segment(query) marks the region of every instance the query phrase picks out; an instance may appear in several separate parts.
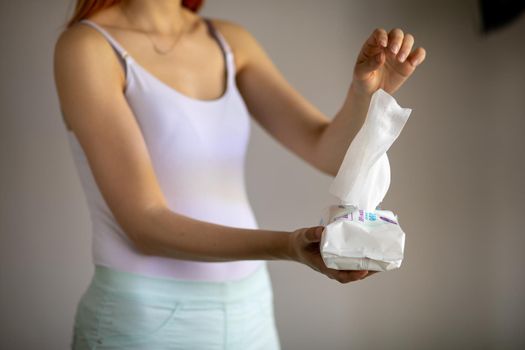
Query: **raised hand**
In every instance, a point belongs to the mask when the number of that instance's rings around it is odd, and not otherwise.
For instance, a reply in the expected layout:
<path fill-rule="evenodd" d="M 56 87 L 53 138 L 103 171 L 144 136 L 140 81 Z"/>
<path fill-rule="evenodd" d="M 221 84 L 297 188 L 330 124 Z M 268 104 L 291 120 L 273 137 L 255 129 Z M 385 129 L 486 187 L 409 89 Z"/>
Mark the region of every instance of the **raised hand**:
<path fill-rule="evenodd" d="M 384 29 L 378 28 L 372 34 L 365 42 L 357 58 L 354 68 L 352 86 L 360 93 L 370 94 L 381 88 L 392 95 L 413 73 L 418 65 L 424 61 L 427 52 L 422 47 L 412 50 L 414 43 L 414 38 L 410 33 L 405 33 L 399 28 L 394 28 L 388 34 Z"/>

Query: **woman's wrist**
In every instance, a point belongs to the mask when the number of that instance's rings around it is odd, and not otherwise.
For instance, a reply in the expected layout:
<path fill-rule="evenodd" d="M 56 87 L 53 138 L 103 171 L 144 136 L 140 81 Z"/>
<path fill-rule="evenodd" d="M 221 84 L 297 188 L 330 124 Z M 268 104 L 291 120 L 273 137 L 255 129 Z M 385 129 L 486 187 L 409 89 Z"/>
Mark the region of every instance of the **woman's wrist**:
<path fill-rule="evenodd" d="M 288 233 L 284 254 L 284 260 L 293 261 L 297 261 L 298 259 L 295 240 L 296 240 L 296 235 L 295 231 L 291 231 L 293 232 L 288 232 Z"/>
<path fill-rule="evenodd" d="M 264 235 L 262 236 L 271 237 L 272 242 L 270 245 L 270 251 L 267 258 L 272 260 L 276 260 L 295 261 L 296 254 L 293 242 L 293 232 L 283 231 L 270 231 L 262 234 Z"/>
<path fill-rule="evenodd" d="M 349 89 L 348 90 L 348 98 L 351 99 L 355 99 L 370 100 L 372 95 L 375 91 L 370 91 L 357 81 L 353 80 L 350 85 Z"/>

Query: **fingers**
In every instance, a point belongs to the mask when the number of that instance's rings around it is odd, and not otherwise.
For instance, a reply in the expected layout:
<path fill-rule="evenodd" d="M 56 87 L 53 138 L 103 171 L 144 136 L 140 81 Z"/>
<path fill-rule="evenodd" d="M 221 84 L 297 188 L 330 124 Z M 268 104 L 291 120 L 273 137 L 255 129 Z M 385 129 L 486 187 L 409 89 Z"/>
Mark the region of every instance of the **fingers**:
<path fill-rule="evenodd" d="M 382 52 L 382 47 L 386 47 L 388 41 L 388 37 L 386 31 L 381 28 L 377 28 L 370 36 L 365 42 L 362 48 L 362 53 L 365 59 L 368 59 L 377 55 Z"/>
<path fill-rule="evenodd" d="M 354 78 L 358 80 L 365 80 L 369 78 L 371 74 L 380 68 L 387 61 L 393 64 L 398 62 L 397 69 L 400 74 L 407 76 L 411 73 L 416 66 L 422 63 L 425 58 L 425 51 L 422 47 L 412 52 L 415 39 L 413 35 L 409 33 L 404 33 L 401 28 L 393 28 L 387 33 L 383 28 L 376 28 L 364 44 L 361 51 L 356 61 L 356 65 L 354 71 Z"/>
<path fill-rule="evenodd" d="M 377 46 L 378 45 L 382 47 L 387 47 L 388 41 L 388 35 L 386 31 L 382 28 L 376 28 L 373 34 L 376 39 Z"/>
<path fill-rule="evenodd" d="M 418 48 L 408 55 L 407 60 L 413 67 L 417 66 L 423 62 L 426 56 L 426 51 L 423 47 L 418 47 Z"/>
<path fill-rule="evenodd" d="M 312 251 L 307 253 L 307 265 L 316 271 L 321 273 L 332 279 L 334 279 L 341 283 L 347 283 L 363 279 L 377 272 L 378 271 L 358 270 L 338 270 L 327 267 L 323 260 L 319 251 L 319 247 L 317 247 L 315 252 Z M 320 242 L 325 226 L 315 226 L 313 227 L 305 228 L 302 236 L 306 244 L 315 243 Z"/>
<path fill-rule="evenodd" d="M 358 270 L 354 271 L 346 270 L 341 270 L 327 269 L 330 270 L 326 272 L 327 276 L 331 278 L 336 280 L 341 283 L 347 283 L 356 281 L 360 280 L 364 278 L 368 275 L 369 271 L 367 270 Z"/>
<path fill-rule="evenodd" d="M 388 49 L 393 55 L 397 55 L 400 49 L 403 42 L 404 36 L 404 35 L 403 31 L 399 28 L 394 28 L 389 32 L 388 37 Z"/>
<path fill-rule="evenodd" d="M 368 274 L 362 279 L 367 278 L 379 272 L 380 271 L 369 271 Z"/>
<path fill-rule="evenodd" d="M 365 278 L 378 272 L 379 271 L 359 270 L 338 270 L 327 267 L 324 262 L 320 254 L 319 253 L 315 254 L 309 254 L 309 259 L 310 263 L 308 264 L 312 269 L 325 275 L 330 279 L 334 279 L 341 283 L 347 283 L 360 280 Z"/>
<path fill-rule="evenodd" d="M 407 61 L 414 67 L 422 63 L 425 58 L 426 52 L 422 47 L 417 48 L 416 50 L 412 51 L 415 39 L 413 35 L 409 33 L 405 33 L 399 28 L 394 28 L 389 32 L 388 37 L 388 48 L 389 54 L 395 56 L 398 61 L 402 63 Z"/>
<path fill-rule="evenodd" d="M 370 272 L 367 270 L 338 270 L 326 267 L 326 266 L 320 255 L 318 255 L 313 257 L 313 269 L 325 275 L 330 279 L 334 279 L 341 283 L 347 283 L 359 280 L 365 278 Z"/>
<path fill-rule="evenodd" d="M 365 79 L 382 65 L 386 59 L 384 49 L 388 43 L 388 36 L 386 30 L 377 27 L 363 45 L 361 52 L 358 56 L 356 63 L 355 75 L 358 80 Z"/>
<path fill-rule="evenodd" d="M 401 46 L 397 55 L 397 58 L 399 62 L 404 62 L 410 53 L 412 49 L 412 47 L 414 43 L 414 37 L 410 34 L 406 33 L 404 36 Z"/>

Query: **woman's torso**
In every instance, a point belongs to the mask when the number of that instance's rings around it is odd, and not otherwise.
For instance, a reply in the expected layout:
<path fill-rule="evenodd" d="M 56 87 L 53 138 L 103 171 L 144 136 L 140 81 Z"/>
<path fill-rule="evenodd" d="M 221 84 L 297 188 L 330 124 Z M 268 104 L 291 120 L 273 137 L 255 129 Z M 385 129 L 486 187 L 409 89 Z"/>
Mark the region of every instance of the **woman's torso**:
<path fill-rule="evenodd" d="M 193 98 L 168 85 L 137 62 L 106 28 L 90 20 L 81 21 L 99 31 L 111 44 L 123 66 L 126 77 L 125 96 L 140 126 L 159 183 L 170 209 L 178 213 L 197 219 L 229 226 L 249 228 L 259 228 L 247 197 L 244 174 L 244 163 L 250 132 L 250 116 L 235 82 L 236 68 L 232 50 L 222 35 L 210 23 L 209 34 L 216 39 L 224 54 L 227 77 L 226 89 L 220 97 L 209 100 Z M 263 261 L 205 262 L 188 261 L 140 254 L 135 248 L 115 219 L 103 198 L 95 182 L 84 153 L 73 132 L 68 131 L 68 136 L 87 201 L 92 221 L 93 240 L 92 241 L 93 263 L 120 270 L 153 276 L 197 280 L 209 280 L 218 281 L 238 279 L 248 275 L 261 265 Z"/>

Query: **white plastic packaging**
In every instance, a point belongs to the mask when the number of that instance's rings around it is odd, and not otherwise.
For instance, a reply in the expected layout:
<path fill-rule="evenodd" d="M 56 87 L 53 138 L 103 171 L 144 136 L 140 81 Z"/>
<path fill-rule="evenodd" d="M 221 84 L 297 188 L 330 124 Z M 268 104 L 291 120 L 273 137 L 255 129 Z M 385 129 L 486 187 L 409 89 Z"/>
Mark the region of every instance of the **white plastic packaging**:
<path fill-rule="evenodd" d="M 390 211 L 376 209 L 387 193 L 390 183 L 390 165 L 386 152 L 397 138 L 413 110 L 400 107 L 394 98 L 382 89 L 378 89 L 372 96 L 366 119 L 362 127 L 350 145 L 336 176 L 328 191 L 340 199 L 340 204 L 331 206 L 325 209 L 319 224 L 325 226 L 321 242 L 321 253 L 323 260 L 328 267 L 340 270 L 365 270 L 386 271 L 401 267 L 404 251 L 405 235 L 398 222 L 396 215 Z"/>

